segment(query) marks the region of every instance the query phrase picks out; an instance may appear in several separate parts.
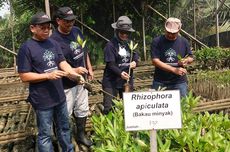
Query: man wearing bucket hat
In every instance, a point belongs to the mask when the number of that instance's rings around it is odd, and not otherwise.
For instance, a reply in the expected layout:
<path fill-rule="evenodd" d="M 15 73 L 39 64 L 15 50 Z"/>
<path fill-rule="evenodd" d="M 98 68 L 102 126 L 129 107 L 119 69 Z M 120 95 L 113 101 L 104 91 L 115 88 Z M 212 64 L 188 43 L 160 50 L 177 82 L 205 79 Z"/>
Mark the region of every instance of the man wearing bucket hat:
<path fill-rule="evenodd" d="M 36 115 L 37 124 L 38 130 L 38 136 L 37 140 L 38 146 L 38 151 L 43 152 L 49 151 L 50 152 L 54 151 L 52 144 L 52 137 L 51 139 L 52 132 L 52 128 L 53 122 L 55 123 L 57 134 L 58 139 L 62 149 L 62 151 L 68 152 L 73 152 L 73 146 L 70 139 L 70 132 L 68 119 L 68 115 L 66 103 L 66 99 L 61 78 L 67 76 L 70 78 L 74 79 L 78 77 L 83 80 L 82 76 L 76 73 L 67 62 L 66 62 L 61 49 L 59 45 L 53 40 L 49 38 L 49 34 L 51 27 L 51 21 L 49 17 L 43 12 L 39 12 L 32 16 L 30 24 L 30 30 L 32 33 L 32 38 L 23 43 L 20 48 L 18 54 L 17 58 L 18 72 L 20 77 L 23 82 L 29 82 L 29 95 L 28 100 L 31 104 L 35 111 Z"/>
<path fill-rule="evenodd" d="M 129 83 L 131 86 L 131 91 L 133 87 L 133 69 L 136 68 L 139 57 L 137 53 L 138 52 L 133 52 L 129 49 L 128 44 L 130 41 L 130 37 L 131 33 L 136 31 L 132 28 L 132 22 L 129 17 L 125 16 L 120 16 L 116 22 L 110 25 L 115 29 L 115 35 L 106 45 L 104 49 L 104 61 L 106 64 L 104 71 L 102 83 L 102 87 L 105 92 L 104 95 L 103 103 L 104 107 L 103 113 L 108 114 L 111 109 L 113 105 L 112 100 L 112 96 L 116 96 L 119 95 L 122 99 L 122 94 L 124 91 L 124 86 L 125 82 L 129 79 Z M 130 76 L 128 73 L 129 68 L 131 68 L 131 71 Z M 131 60 L 131 53 L 133 53 L 133 57 Z"/>
<path fill-rule="evenodd" d="M 189 44 L 187 40 L 181 36 L 179 36 L 179 32 L 181 29 L 181 25 L 182 27 L 181 21 L 177 18 L 176 18 L 171 17 L 166 20 L 165 25 L 165 34 L 154 39 L 151 46 L 151 53 L 152 63 L 155 67 L 154 78 L 152 86 L 153 89 L 157 90 L 161 87 L 166 87 L 167 90 L 173 90 L 177 89 L 181 91 L 180 92 L 181 97 L 185 97 L 187 94 L 187 80 L 186 73 L 187 75 L 186 65 L 190 64 L 193 62 L 193 58 L 191 50 Z"/>
<path fill-rule="evenodd" d="M 77 73 L 85 77 L 88 77 L 89 81 L 93 79 L 93 72 L 92 67 L 88 53 L 88 49 L 86 47 L 82 48 L 81 44 L 77 43 L 78 36 L 83 42 L 84 38 L 80 29 L 74 25 L 76 17 L 70 7 L 60 7 L 57 11 L 55 16 L 56 22 L 58 26 L 51 36 L 51 38 L 58 42 L 62 49 L 62 51 L 67 61 Z M 73 81 L 69 79 L 63 78 L 63 83 L 67 100 L 67 107 L 69 115 L 71 121 L 71 117 L 72 113 L 75 119 L 77 130 L 77 134 L 76 139 L 77 143 L 79 143 L 89 147 L 93 144 L 91 140 L 89 140 L 85 134 L 85 128 L 87 117 L 89 112 L 88 95 L 88 90 L 84 86 Z"/>

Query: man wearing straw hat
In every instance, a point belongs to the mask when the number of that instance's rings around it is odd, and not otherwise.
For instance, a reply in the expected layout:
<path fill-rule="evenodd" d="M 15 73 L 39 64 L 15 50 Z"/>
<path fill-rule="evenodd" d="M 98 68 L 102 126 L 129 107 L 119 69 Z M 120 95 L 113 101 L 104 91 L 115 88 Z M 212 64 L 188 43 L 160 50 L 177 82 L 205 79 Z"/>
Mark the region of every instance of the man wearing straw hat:
<path fill-rule="evenodd" d="M 115 97 L 119 94 L 120 98 L 122 98 L 122 94 L 124 91 L 124 85 L 129 78 L 129 83 L 131 86 L 131 91 L 133 87 L 133 69 L 136 68 L 138 60 L 138 56 L 137 52 L 131 52 L 130 48 L 128 46 L 129 41 L 130 43 L 131 37 L 131 33 L 136 31 L 132 28 L 132 22 L 129 17 L 125 16 L 120 16 L 116 22 L 110 25 L 115 29 L 115 35 L 106 45 L 104 49 L 104 60 L 106 64 L 104 71 L 102 83 L 102 87 L 105 92 L 104 95 L 103 103 L 104 107 L 103 114 L 107 114 L 110 112 L 113 105 L 112 99 L 114 95 Z M 130 76 L 128 73 L 130 67 L 131 69 Z M 132 55 L 130 54 L 133 53 Z M 132 58 L 130 57 L 133 56 Z"/>
<path fill-rule="evenodd" d="M 179 36 L 179 32 L 181 29 L 182 24 L 180 20 L 176 18 L 171 17 L 166 20 L 165 25 L 165 34 L 154 39 L 151 46 L 151 51 L 152 63 L 155 67 L 154 78 L 152 86 L 153 89 L 158 90 L 161 86 L 161 88 L 165 87 L 168 90 L 173 90 L 177 89 L 181 91 L 180 92 L 181 97 L 185 97 L 187 94 L 187 78 L 186 76 L 187 72 L 186 67 L 187 65 L 192 63 L 193 61 L 192 53 L 188 42 L 185 38 Z"/>

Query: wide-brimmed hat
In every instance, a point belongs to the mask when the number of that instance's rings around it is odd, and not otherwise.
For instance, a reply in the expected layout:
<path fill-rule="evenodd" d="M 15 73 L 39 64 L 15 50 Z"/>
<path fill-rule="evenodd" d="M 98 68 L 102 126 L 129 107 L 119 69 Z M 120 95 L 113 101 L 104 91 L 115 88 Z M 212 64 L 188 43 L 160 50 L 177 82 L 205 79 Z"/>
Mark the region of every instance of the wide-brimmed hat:
<path fill-rule="evenodd" d="M 176 33 L 180 31 L 182 24 L 180 20 L 177 18 L 171 17 L 167 19 L 165 23 L 165 27 L 166 31 L 172 33 Z"/>
<path fill-rule="evenodd" d="M 51 21 L 50 17 L 44 12 L 38 12 L 31 17 L 30 25 L 33 25 L 46 23 L 50 23 Z"/>
<path fill-rule="evenodd" d="M 117 29 L 131 32 L 135 32 L 135 31 L 132 27 L 132 21 L 126 16 L 120 16 L 117 21 L 118 22 L 116 22 L 110 25 L 115 29 Z"/>
<path fill-rule="evenodd" d="M 72 20 L 76 19 L 76 17 L 73 12 L 71 8 L 69 7 L 61 7 L 57 10 L 56 14 L 56 18 L 57 17 L 61 19 L 68 20 Z"/>

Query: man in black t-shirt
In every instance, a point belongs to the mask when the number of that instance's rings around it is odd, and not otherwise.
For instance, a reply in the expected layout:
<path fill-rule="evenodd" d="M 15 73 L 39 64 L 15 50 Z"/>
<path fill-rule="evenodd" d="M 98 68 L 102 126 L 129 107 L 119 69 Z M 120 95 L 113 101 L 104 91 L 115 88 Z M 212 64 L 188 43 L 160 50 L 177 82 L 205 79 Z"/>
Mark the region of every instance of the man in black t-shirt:
<path fill-rule="evenodd" d="M 166 20 L 165 25 L 165 35 L 160 36 L 155 38 L 152 43 L 151 48 L 151 52 L 152 62 L 155 67 L 154 79 L 153 81 L 152 88 L 158 91 L 159 87 L 166 87 L 167 90 L 173 90 L 177 89 L 181 91 L 180 92 L 181 97 L 185 97 L 187 94 L 187 80 L 186 73 L 187 75 L 186 65 L 190 64 L 193 62 L 193 58 L 191 50 L 188 41 L 184 38 L 178 35 L 182 25 L 180 20 L 176 18 L 171 17 Z"/>
<path fill-rule="evenodd" d="M 68 7 L 60 7 L 57 11 L 55 17 L 58 26 L 51 36 L 51 38 L 58 42 L 62 49 L 62 51 L 67 61 L 76 72 L 81 75 L 90 80 L 94 79 L 93 78 L 93 71 L 88 52 L 88 50 L 85 46 L 83 49 L 81 45 L 78 41 L 79 37 L 83 42 L 84 40 L 83 34 L 80 29 L 74 25 L 76 17 L 73 13 L 72 9 Z M 92 142 L 85 134 L 85 126 L 89 111 L 88 94 L 88 90 L 82 85 L 70 80 L 71 79 L 63 78 L 64 91 L 66 96 L 67 105 L 69 116 L 73 115 L 76 120 L 77 134 L 76 138 L 77 142 L 82 144 L 88 147 L 92 146 Z"/>
<path fill-rule="evenodd" d="M 23 43 L 20 48 L 17 58 L 18 72 L 20 77 L 23 82 L 29 82 L 29 95 L 28 100 L 31 104 L 35 111 L 36 115 L 37 124 L 38 130 L 38 137 L 37 141 L 38 145 L 38 150 L 42 152 L 48 151 L 50 152 L 54 151 L 53 149 L 51 135 L 52 131 L 51 130 L 54 121 L 57 131 L 57 135 L 58 139 L 63 151 L 73 152 L 73 146 L 71 143 L 67 108 L 66 103 L 66 99 L 61 79 L 63 77 L 68 77 L 74 80 L 77 78 L 84 82 L 84 80 L 80 75 L 73 71 L 70 65 L 66 62 L 61 49 L 59 45 L 53 40 L 49 38 L 49 34 L 51 27 L 50 23 L 51 21 L 49 17 L 43 12 L 37 12 L 31 19 L 30 25 L 30 29 L 32 33 L 32 38 Z"/>

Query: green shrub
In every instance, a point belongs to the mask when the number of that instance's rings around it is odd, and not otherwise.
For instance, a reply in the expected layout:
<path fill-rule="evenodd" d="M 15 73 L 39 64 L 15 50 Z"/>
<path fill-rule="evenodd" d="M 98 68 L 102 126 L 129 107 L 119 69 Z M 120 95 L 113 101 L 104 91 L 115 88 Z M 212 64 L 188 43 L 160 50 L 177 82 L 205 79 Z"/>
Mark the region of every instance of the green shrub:
<path fill-rule="evenodd" d="M 216 152 L 226 152 L 230 151 L 230 134 L 229 136 L 230 128 L 230 121 L 227 114 L 224 115 L 222 111 L 218 114 L 210 114 L 206 111 L 204 114 L 198 113 L 193 113 L 191 108 L 195 107 L 199 99 L 192 96 L 191 92 L 188 97 L 182 100 L 182 106 L 183 114 L 182 112 L 183 122 L 183 126 L 181 129 L 169 130 L 163 130 L 158 132 L 158 143 L 166 143 L 170 140 L 171 141 L 170 152 L 211 152 L 209 151 Z M 160 152 L 165 150 L 160 148 L 163 146 L 159 146 Z"/>
<path fill-rule="evenodd" d="M 202 48 L 202 49 L 195 52 L 195 56 L 196 60 L 202 69 L 215 69 L 226 68 L 230 68 L 230 49 L 216 48 Z"/>
<path fill-rule="evenodd" d="M 102 42 L 97 42 L 97 43 L 89 39 L 89 40 L 86 45 L 89 49 L 90 58 L 92 65 L 102 65 L 104 61 L 103 59 L 104 59 L 103 45 Z"/>
<path fill-rule="evenodd" d="M 191 91 L 187 98 L 182 99 L 181 103 L 182 109 L 183 127 L 180 129 L 162 130 L 158 130 L 157 132 L 158 152 L 211 152 L 230 152 L 230 121 L 228 115 L 221 112 L 218 114 L 209 114 L 207 111 L 203 114 L 199 113 L 195 113 L 191 110 L 199 103 L 199 97 L 193 97 Z M 149 136 L 149 132 L 147 131 L 126 132 L 124 128 L 124 122 L 123 115 L 124 115 L 122 102 L 115 101 L 115 105 L 114 110 L 107 115 L 95 115 L 92 117 L 93 127 L 94 134 L 93 132 L 92 138 L 95 144 L 92 148 L 94 152 L 145 152 L 150 151 Z"/>
<path fill-rule="evenodd" d="M 199 71 L 196 75 L 195 77 L 193 74 L 193 79 L 196 78 L 194 79 L 205 81 L 213 82 L 213 84 L 215 83 L 219 85 L 216 87 L 221 86 L 225 87 L 230 86 L 230 70 L 223 70 L 221 71 Z"/>
<path fill-rule="evenodd" d="M 115 100 L 115 105 L 116 107 L 113 112 L 111 112 L 107 115 L 103 115 L 101 114 L 92 116 L 93 127 L 94 133 L 92 136 L 95 145 L 92 147 L 93 151 L 98 152 L 149 152 L 149 146 L 147 146 L 147 142 L 149 142 L 149 138 L 147 133 L 145 132 L 126 132 L 124 129 L 123 106 L 122 102 L 116 101 Z"/>

